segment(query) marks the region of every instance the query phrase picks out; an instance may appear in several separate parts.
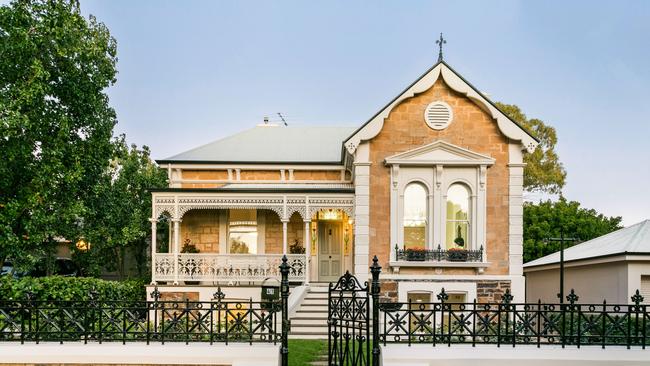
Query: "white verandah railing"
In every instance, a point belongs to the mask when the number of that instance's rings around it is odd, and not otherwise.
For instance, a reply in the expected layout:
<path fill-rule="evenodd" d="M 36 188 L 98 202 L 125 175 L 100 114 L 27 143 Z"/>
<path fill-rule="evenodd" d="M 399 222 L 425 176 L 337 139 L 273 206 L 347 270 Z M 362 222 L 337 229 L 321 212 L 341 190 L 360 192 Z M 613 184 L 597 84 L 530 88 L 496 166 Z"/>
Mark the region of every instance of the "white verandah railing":
<path fill-rule="evenodd" d="M 210 254 L 204 253 L 198 254 L 178 253 L 178 276 L 174 272 L 174 263 L 175 253 L 156 253 L 154 257 L 153 281 L 209 281 L 213 282 L 220 281 L 262 281 L 267 278 L 275 278 L 279 280 L 281 275 L 279 269 L 283 254 Z M 306 277 L 306 254 L 287 254 L 288 262 L 291 268 L 288 279 L 293 282 L 304 282 Z"/>

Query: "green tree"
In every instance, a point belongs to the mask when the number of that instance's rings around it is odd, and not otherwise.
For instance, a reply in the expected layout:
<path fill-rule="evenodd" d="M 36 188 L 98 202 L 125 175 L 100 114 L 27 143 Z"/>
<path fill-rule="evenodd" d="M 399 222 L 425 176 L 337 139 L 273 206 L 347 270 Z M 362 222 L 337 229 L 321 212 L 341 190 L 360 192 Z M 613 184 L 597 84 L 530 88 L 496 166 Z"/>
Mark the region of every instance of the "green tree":
<path fill-rule="evenodd" d="M 52 240 L 57 237 L 73 238 L 78 235 L 79 219 L 85 212 L 84 202 L 93 191 L 95 183 L 108 165 L 111 151 L 110 141 L 116 120 L 114 110 L 110 107 L 105 90 L 116 81 L 116 43 L 105 26 L 93 17 L 87 19 L 81 16 L 78 1 L 48 0 L 17 0 L 0 7 L 0 148 L 2 155 L 0 162 L 0 260 L 11 257 L 24 268 L 53 247 Z"/>
<path fill-rule="evenodd" d="M 123 135 L 113 140 L 114 156 L 109 166 L 96 184 L 93 197 L 88 202 L 88 210 L 83 226 L 86 240 L 91 243 L 88 251 L 75 251 L 75 258 L 84 265 L 89 272 L 97 274 L 102 267 L 111 270 L 116 270 L 121 278 L 125 277 L 125 258 L 128 252 L 134 254 L 139 276 L 144 277 L 148 272 L 147 256 L 149 247 L 151 208 L 151 194 L 147 189 L 166 186 L 167 176 L 165 171 L 160 169 L 151 159 L 149 149 L 146 145 L 139 149 L 134 145 L 128 146 Z"/>
<path fill-rule="evenodd" d="M 558 201 L 542 201 L 537 204 L 529 203 L 524 203 L 524 231 L 524 262 L 528 262 L 560 250 L 560 242 L 545 242 L 549 238 L 559 238 L 562 233 L 567 237 L 573 237 L 585 241 L 592 239 L 622 228 L 621 223 L 622 217 L 608 217 L 601 214 L 592 209 L 581 208 L 579 202 L 569 201 L 561 197 Z M 574 242 L 565 242 L 565 248 L 578 243 Z"/>
<path fill-rule="evenodd" d="M 524 155 L 524 161 L 527 165 L 524 169 L 524 188 L 529 191 L 535 191 L 556 194 L 560 193 L 565 184 L 566 172 L 555 150 L 557 142 L 557 137 L 556 130 L 539 119 L 528 119 L 518 106 L 501 103 L 496 103 L 499 108 L 512 119 L 520 124 L 534 136 L 540 140 L 540 143 L 534 152 Z"/>

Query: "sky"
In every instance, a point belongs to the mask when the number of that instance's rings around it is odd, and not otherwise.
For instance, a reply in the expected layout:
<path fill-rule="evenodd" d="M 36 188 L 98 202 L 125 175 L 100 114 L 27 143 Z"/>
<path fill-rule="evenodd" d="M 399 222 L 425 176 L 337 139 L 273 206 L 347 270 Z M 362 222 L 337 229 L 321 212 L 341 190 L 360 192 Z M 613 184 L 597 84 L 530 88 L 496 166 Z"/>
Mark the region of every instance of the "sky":
<path fill-rule="evenodd" d="M 650 1 L 207 1 L 80 0 L 83 13 L 93 15 L 107 25 L 118 44 L 118 80 L 108 93 L 119 120 L 115 134 L 125 133 L 129 142 L 150 147 L 154 159 L 161 159 L 257 125 L 266 115 L 277 121 L 277 112 L 283 113 L 290 125 L 325 124 L 359 126 L 437 61 L 436 39 L 442 31 L 447 41 L 443 59 L 492 100 L 518 105 L 529 117 L 539 118 L 556 128 L 559 140 L 557 151 L 568 173 L 564 196 L 609 216 L 622 216 L 625 226 L 650 218 L 650 37 Z"/>

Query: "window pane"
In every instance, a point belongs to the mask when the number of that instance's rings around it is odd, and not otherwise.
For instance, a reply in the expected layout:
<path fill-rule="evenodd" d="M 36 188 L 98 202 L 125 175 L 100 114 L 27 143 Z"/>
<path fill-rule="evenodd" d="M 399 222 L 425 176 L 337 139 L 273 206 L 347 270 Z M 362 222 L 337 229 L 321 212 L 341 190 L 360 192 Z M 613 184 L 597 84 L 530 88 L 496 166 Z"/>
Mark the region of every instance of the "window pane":
<path fill-rule="evenodd" d="M 257 250 L 257 220 L 256 210 L 246 210 L 232 209 L 229 214 L 229 253 L 234 254 L 256 254 Z"/>
<path fill-rule="evenodd" d="M 469 235 L 469 211 L 470 197 L 468 189 L 463 184 L 454 184 L 449 187 L 447 194 L 447 202 L 446 215 L 447 219 L 446 228 L 446 243 L 447 249 L 456 248 L 465 248 L 468 243 Z"/>
<path fill-rule="evenodd" d="M 427 194 L 425 189 L 421 184 L 413 183 L 405 187 L 404 196 L 404 212 L 403 219 L 404 249 L 425 248 L 427 221 Z"/>

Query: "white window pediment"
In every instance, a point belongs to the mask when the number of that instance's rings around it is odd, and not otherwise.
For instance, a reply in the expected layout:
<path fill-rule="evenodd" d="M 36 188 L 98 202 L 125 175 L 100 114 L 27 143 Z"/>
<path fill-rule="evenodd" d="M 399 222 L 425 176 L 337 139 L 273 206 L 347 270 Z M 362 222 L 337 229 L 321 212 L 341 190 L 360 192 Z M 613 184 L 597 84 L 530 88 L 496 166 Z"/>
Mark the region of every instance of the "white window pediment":
<path fill-rule="evenodd" d="M 384 160 L 387 165 L 448 165 L 452 166 L 475 165 L 493 165 L 495 160 L 491 157 L 468 150 L 441 140 L 404 152 L 389 157 Z"/>

